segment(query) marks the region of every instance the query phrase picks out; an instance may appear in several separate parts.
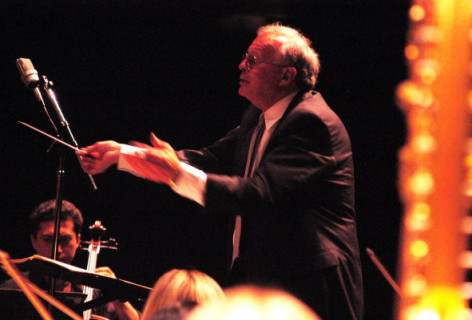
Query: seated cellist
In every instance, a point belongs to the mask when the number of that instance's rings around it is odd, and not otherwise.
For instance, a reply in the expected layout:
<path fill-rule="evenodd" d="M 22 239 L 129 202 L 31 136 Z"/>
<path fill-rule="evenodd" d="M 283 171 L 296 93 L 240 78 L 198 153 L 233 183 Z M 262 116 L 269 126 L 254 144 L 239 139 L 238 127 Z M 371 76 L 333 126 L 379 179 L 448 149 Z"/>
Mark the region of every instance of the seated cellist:
<path fill-rule="evenodd" d="M 30 237 L 32 245 L 37 254 L 46 257 L 51 257 L 54 239 L 54 215 L 56 208 L 56 204 L 55 200 L 50 200 L 42 203 L 33 210 L 29 217 L 30 227 Z M 71 264 L 79 247 L 81 234 L 80 234 L 83 223 L 82 215 L 78 208 L 68 201 L 64 200 L 62 205 L 57 259 L 61 262 Z M 116 300 L 107 304 L 94 308 L 93 314 L 110 319 L 129 320 L 139 320 L 139 314 L 129 302 L 123 302 Z M 30 281 L 45 290 L 48 290 L 50 283 L 49 277 L 32 271 L 25 274 Z M 55 285 L 55 290 L 62 292 L 83 292 L 83 287 L 63 280 L 57 279 Z M 0 285 L 0 289 L 18 289 L 16 283 L 12 280 L 8 280 Z M 104 275 L 115 277 L 110 268 L 106 267 L 96 268 L 95 272 Z M 101 295 L 100 290 L 94 289 L 94 297 Z"/>

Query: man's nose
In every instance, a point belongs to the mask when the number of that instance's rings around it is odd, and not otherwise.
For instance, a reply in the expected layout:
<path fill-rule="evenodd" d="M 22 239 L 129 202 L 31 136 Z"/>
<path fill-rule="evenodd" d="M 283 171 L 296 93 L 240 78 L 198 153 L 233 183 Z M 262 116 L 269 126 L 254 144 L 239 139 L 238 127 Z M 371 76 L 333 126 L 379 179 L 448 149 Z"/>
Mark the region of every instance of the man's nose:
<path fill-rule="evenodd" d="M 247 71 L 246 68 L 247 70 L 246 65 L 246 60 L 244 59 L 239 63 L 238 68 L 241 71 Z"/>

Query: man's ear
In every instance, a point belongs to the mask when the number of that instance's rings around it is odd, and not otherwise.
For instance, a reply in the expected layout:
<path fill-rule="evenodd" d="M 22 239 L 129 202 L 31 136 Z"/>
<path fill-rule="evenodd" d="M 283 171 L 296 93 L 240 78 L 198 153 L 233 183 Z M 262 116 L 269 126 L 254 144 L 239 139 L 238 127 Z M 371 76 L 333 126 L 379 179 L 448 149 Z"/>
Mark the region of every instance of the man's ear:
<path fill-rule="evenodd" d="M 283 67 L 281 78 L 280 85 L 285 86 L 289 84 L 294 82 L 297 74 L 297 69 L 294 67 L 285 67 L 284 69 Z"/>
<path fill-rule="evenodd" d="M 35 236 L 31 234 L 30 237 L 31 243 L 34 250 L 37 251 L 36 245 L 37 241 L 36 237 Z"/>

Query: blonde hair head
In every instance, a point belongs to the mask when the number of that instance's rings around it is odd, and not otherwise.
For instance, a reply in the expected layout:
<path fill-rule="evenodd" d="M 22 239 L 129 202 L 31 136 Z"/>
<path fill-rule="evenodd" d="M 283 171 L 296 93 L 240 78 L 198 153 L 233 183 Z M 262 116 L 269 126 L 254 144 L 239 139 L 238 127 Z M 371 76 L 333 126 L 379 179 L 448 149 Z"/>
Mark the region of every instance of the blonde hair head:
<path fill-rule="evenodd" d="M 233 288 L 225 291 L 227 297 L 226 301 L 221 302 L 209 303 L 198 307 L 188 315 L 187 320 L 222 320 L 245 319 L 270 320 L 320 320 L 320 318 L 306 305 L 292 295 L 279 289 L 271 289 L 247 285 Z"/>
<path fill-rule="evenodd" d="M 149 297 L 146 302 L 141 319 L 146 320 L 158 311 L 167 308 L 174 306 L 177 302 L 192 301 L 198 304 L 201 304 L 207 301 L 224 299 L 224 294 L 222 289 L 214 279 L 204 273 L 194 270 L 172 269 L 160 277 L 155 284 Z"/>

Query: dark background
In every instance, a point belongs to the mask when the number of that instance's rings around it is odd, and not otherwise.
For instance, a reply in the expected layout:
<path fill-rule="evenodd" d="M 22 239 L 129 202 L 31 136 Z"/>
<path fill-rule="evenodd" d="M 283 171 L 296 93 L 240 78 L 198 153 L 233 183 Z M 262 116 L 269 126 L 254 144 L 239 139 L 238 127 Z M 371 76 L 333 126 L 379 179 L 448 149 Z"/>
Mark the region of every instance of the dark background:
<path fill-rule="evenodd" d="M 30 58 L 39 72 L 53 81 L 64 112 L 80 145 L 84 146 L 99 140 L 111 139 L 123 142 L 134 140 L 147 142 L 151 130 L 177 148 L 199 148 L 214 141 L 238 124 L 247 102 L 237 94 L 239 73 L 237 66 L 260 25 L 278 20 L 299 29 L 311 39 L 320 56 L 322 67 L 317 88 L 343 121 L 350 134 L 355 155 L 358 223 L 365 281 L 366 319 L 392 319 L 393 291 L 365 255 L 364 248 L 371 247 L 395 277 L 400 220 L 402 212 L 397 190 L 397 153 L 405 138 L 404 116 L 395 104 L 395 88 L 407 75 L 403 53 L 406 38 L 408 1 L 275 0 L 235 1 L 163 1 L 125 0 L 105 1 L 80 0 L 60 1 L 3 0 L 0 6 L 0 135 L 2 150 L 0 172 L 1 203 L 0 248 L 16 258 L 32 255 L 25 221 L 30 211 L 41 202 L 55 197 L 58 146 L 48 153 L 49 141 L 15 122 L 23 120 L 49 132 L 53 132 L 41 108 L 20 80 L 15 64 L 16 57 Z M 96 177 L 98 192 L 92 192 L 72 153 L 68 153 L 64 197 L 77 205 L 84 213 L 86 227 L 99 218 L 108 229 L 108 235 L 119 241 L 119 251 L 100 253 L 99 264 L 111 266 L 119 277 L 149 286 L 163 273 L 172 268 L 196 267 L 221 281 L 224 248 L 222 222 L 219 218 L 205 216 L 198 206 L 173 194 L 169 189 L 114 170 Z M 87 254 L 77 256 L 77 263 L 83 266 Z"/>

